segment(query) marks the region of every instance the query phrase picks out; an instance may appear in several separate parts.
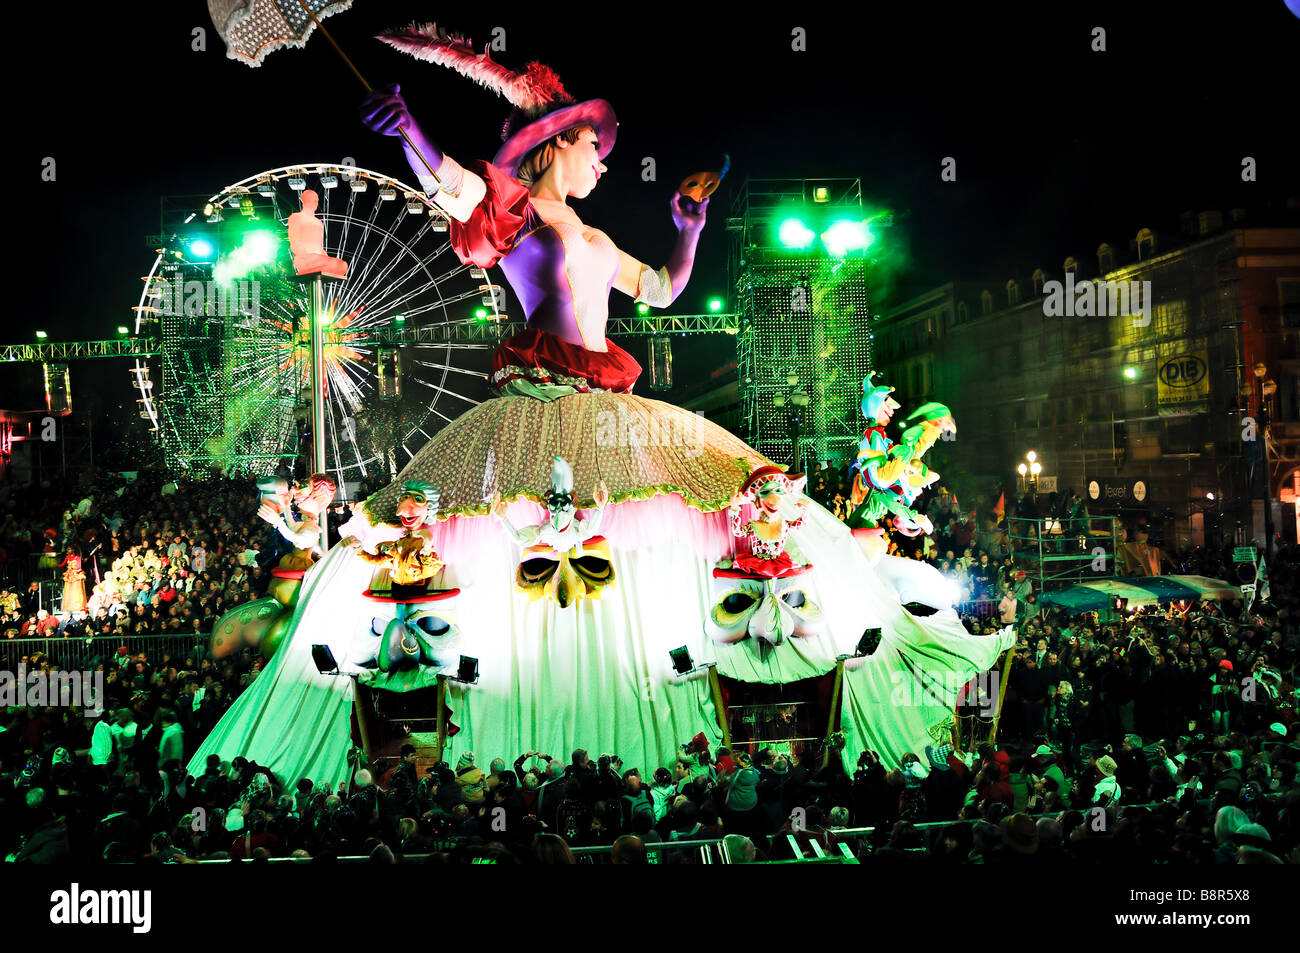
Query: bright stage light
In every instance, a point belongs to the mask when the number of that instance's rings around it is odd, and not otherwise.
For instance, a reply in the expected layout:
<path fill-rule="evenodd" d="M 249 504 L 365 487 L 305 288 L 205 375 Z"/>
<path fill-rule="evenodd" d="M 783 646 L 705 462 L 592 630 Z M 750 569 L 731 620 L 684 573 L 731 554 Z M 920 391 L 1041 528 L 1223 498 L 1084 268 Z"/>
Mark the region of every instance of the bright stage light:
<path fill-rule="evenodd" d="M 274 233 L 266 229 L 257 229 L 245 233 L 239 245 L 225 257 L 213 270 L 213 279 L 222 284 L 242 278 L 255 269 L 274 263 L 278 253 L 278 239 Z"/>
<path fill-rule="evenodd" d="M 37 330 L 35 334 L 37 338 L 43 340 L 47 338 L 47 332 L 41 330 Z"/>
<path fill-rule="evenodd" d="M 475 318 L 480 321 L 487 321 L 488 313 L 485 308 L 479 308 L 475 310 Z"/>
<path fill-rule="evenodd" d="M 264 264 L 273 261 L 276 255 L 277 240 L 271 232 L 258 230 L 248 233 L 240 246 L 251 256 L 255 264 Z"/>
<path fill-rule="evenodd" d="M 814 202 L 819 203 L 825 203 L 829 201 L 829 189 L 824 186 L 814 187 Z"/>
<path fill-rule="evenodd" d="M 1125 378 L 1131 380 L 1136 379 L 1138 375 L 1137 369 L 1133 367 L 1125 367 L 1123 373 Z"/>
<path fill-rule="evenodd" d="M 637 308 L 638 314 L 643 316 L 649 313 L 649 306 L 644 303 L 638 303 Z"/>
<path fill-rule="evenodd" d="M 718 298 L 709 299 L 708 306 L 710 311 L 716 313 L 722 310 L 724 303 L 722 299 Z"/>
<path fill-rule="evenodd" d="M 832 257 L 842 257 L 853 251 L 859 251 L 869 247 L 874 239 L 864 221 L 840 220 L 833 223 L 821 236 L 827 251 Z"/>
<path fill-rule="evenodd" d="M 778 238 L 783 246 L 794 249 L 807 249 L 812 243 L 816 235 L 804 222 L 797 218 L 790 218 L 781 222 L 778 231 Z"/>
<path fill-rule="evenodd" d="M 1028 466 L 1024 463 L 1020 463 L 1017 469 L 1018 473 L 1022 476 L 1026 475 L 1028 471 Z"/>
<path fill-rule="evenodd" d="M 199 238 L 190 241 L 189 245 L 190 253 L 198 259 L 205 259 L 210 258 L 213 254 L 214 249 L 212 244 L 208 240 Z"/>
<path fill-rule="evenodd" d="M 117 334 L 124 336 L 129 334 L 129 330 L 127 326 L 117 326 Z"/>
<path fill-rule="evenodd" d="M 1032 450 L 1027 452 L 1026 459 L 1031 463 L 1037 460 L 1037 455 L 1035 451 Z"/>
<path fill-rule="evenodd" d="M 1042 465 L 1037 462 L 1032 463 L 1030 468 L 1031 474 L 1036 476 L 1040 474 L 1042 470 Z"/>

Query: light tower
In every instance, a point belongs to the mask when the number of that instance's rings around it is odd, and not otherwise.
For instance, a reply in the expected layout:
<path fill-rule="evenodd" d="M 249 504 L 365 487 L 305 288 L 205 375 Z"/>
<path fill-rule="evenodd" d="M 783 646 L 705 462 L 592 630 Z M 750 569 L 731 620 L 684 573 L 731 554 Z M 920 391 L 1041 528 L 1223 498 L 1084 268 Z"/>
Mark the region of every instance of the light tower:
<path fill-rule="evenodd" d="M 867 250 L 873 239 L 863 206 L 860 179 L 749 179 L 740 190 L 727 223 L 731 238 L 729 276 L 734 289 L 738 326 L 737 349 L 743 436 L 749 444 L 777 462 L 793 465 L 792 450 L 810 468 L 823 459 L 845 464 L 858 444 L 861 428 L 861 382 L 872 366 Z M 798 381 L 798 400 L 792 393 L 791 379 Z"/>

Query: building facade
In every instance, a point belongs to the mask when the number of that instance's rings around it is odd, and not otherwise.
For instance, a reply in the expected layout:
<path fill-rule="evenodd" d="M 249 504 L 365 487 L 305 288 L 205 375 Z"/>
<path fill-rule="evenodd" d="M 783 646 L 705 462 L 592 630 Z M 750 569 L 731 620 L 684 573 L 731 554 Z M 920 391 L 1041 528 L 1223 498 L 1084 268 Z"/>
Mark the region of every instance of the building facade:
<path fill-rule="evenodd" d="M 1068 490 L 1086 499 L 1093 515 L 1121 515 L 1129 526 L 1143 519 L 1167 547 L 1212 544 L 1230 540 L 1264 542 L 1266 497 L 1272 501 L 1272 526 L 1284 539 L 1296 539 L 1295 499 L 1300 477 L 1300 229 L 1247 227 L 1238 209 L 1225 222 L 1218 212 L 1184 217 L 1182 232 L 1167 237 L 1143 228 L 1124 252 L 1104 243 L 1090 259 L 1067 258 L 1058 269 L 986 284 L 952 281 L 886 310 L 877 323 L 874 357 L 877 369 L 907 407 L 940 399 L 952 408 L 959 430 L 951 452 L 974 477 L 1005 487 L 1009 499 L 1035 482 L 1040 497 Z M 1031 450 L 1043 468 L 1037 477 L 1016 472 Z"/>

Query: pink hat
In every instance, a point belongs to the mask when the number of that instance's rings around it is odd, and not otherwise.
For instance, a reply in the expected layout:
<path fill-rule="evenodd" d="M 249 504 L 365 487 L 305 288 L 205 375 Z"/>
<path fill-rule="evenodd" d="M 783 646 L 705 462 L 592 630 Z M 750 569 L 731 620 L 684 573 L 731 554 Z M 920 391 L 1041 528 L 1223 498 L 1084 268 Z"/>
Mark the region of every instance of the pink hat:
<path fill-rule="evenodd" d="M 524 156 L 556 135 L 575 126 L 592 125 L 599 143 L 598 156 L 603 160 L 613 148 L 617 130 L 617 122 L 611 105 L 601 98 L 577 103 L 566 91 L 554 71 L 540 62 L 529 63 L 521 73 L 493 62 L 486 48 L 480 55 L 461 35 L 451 34 L 431 23 L 384 31 L 378 36 L 380 40 L 419 59 L 449 67 L 498 93 L 516 107 L 503 127 L 503 144 L 492 163 L 511 176 L 515 175 Z"/>

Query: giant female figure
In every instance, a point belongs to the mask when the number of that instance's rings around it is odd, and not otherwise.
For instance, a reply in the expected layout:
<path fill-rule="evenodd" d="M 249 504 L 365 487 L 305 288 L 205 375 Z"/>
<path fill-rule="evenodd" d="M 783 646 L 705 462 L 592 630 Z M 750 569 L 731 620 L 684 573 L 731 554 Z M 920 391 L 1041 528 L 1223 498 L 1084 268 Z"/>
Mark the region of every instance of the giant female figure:
<path fill-rule="evenodd" d="M 461 652 L 478 660 L 477 681 L 444 683 L 456 733 L 450 744 L 492 753 L 598 746 L 647 771 L 672 760 L 680 742 L 701 732 L 721 742 L 724 709 L 705 669 L 742 682 L 788 682 L 833 674 L 871 626 L 884 629 L 877 653 L 845 662 L 843 718 L 847 759 L 870 747 L 890 764 L 930 743 L 963 682 L 993 662 L 1006 638 L 972 639 L 940 597 L 934 615 L 915 618 L 904 610 L 842 523 L 811 502 L 786 534 L 802 555 L 800 571 L 766 581 L 730 566 L 736 547 L 727 513 L 738 488 L 771 462 L 720 427 L 681 408 L 631 393 L 641 367 L 605 335 L 611 291 L 662 308 L 677 300 L 689 279 L 709 200 L 677 194 L 668 204 L 678 234 L 665 264 L 656 269 L 637 260 L 570 207 L 598 187 L 618 132 L 613 109 L 604 99 L 574 101 L 547 67 L 536 63 L 515 74 L 429 26 L 382 36 L 403 50 L 470 75 L 514 104 L 493 161 L 455 161 L 410 110 L 396 85 L 372 94 L 360 106 L 364 125 L 387 136 L 408 133 L 407 160 L 432 201 L 448 214 L 450 246 L 465 264 L 500 268 L 522 306 L 527 326 L 496 349 L 489 378 L 496 395 L 443 426 L 390 485 L 366 500 L 342 531 L 345 541 L 305 576 L 300 604 L 280 652 L 196 756 L 244 754 L 287 774 L 315 776 L 341 766 L 348 744 L 318 727 L 349 720 L 351 679 L 321 677 L 312 660 L 312 644 L 327 642 L 335 659 L 348 658 L 354 633 L 373 631 L 363 592 L 370 572 L 353 548 L 372 550 L 403 535 L 397 507 L 407 481 L 424 481 L 440 488 L 438 508 L 426 527 L 443 562 L 438 587 L 455 592 Z M 566 551 L 519 546 L 494 513 L 514 527 L 542 525 L 556 457 L 572 468 L 574 489 L 600 492 L 568 501 L 574 510 L 601 511 L 599 533 Z M 568 567 L 579 576 L 585 599 L 549 598 L 548 577 Z M 669 655 L 684 644 L 699 669 L 679 676 Z M 403 688 L 432 686 L 448 673 L 430 670 L 410 674 Z M 924 676 L 931 695 L 905 691 Z M 770 638 L 776 616 L 789 639 Z M 314 738 L 297 742 L 299 721 Z"/>

